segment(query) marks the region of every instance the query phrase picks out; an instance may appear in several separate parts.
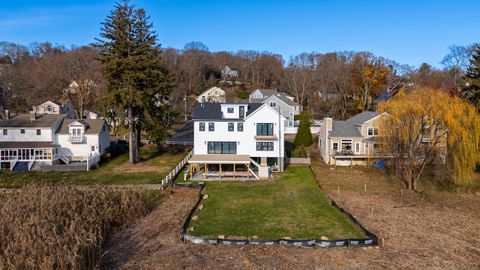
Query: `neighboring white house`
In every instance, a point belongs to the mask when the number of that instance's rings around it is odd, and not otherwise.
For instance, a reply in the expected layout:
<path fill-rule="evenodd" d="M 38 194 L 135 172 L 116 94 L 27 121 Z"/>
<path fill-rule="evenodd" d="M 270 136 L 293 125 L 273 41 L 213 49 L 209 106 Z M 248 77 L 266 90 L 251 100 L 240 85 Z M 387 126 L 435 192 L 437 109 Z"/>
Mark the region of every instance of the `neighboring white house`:
<path fill-rule="evenodd" d="M 297 131 L 296 125 L 299 123 L 295 121 L 295 115 L 299 115 L 302 109 L 301 105 L 294 101 L 294 97 L 288 95 L 284 93 L 279 92 L 275 89 L 255 89 L 249 96 L 249 102 L 259 103 L 263 103 L 267 104 L 274 109 L 280 112 L 286 119 L 285 128 L 285 132 L 288 134 L 295 134 Z"/>
<path fill-rule="evenodd" d="M 63 104 L 51 101 L 47 101 L 37 106 L 35 106 L 36 113 L 40 115 L 43 114 L 65 114 L 70 118 L 76 118 L 76 115 L 75 110 L 72 104 L 73 103 L 67 102 L 63 103 Z"/>
<path fill-rule="evenodd" d="M 249 102 L 252 103 L 260 103 L 262 102 L 269 97 L 273 95 L 277 95 L 279 92 L 275 89 L 257 89 L 253 91 L 252 91 L 249 96 Z"/>
<path fill-rule="evenodd" d="M 109 131 L 107 123 L 102 119 L 65 119 L 57 136 L 58 138 L 58 144 L 60 145 L 59 152 L 70 160 L 75 161 L 83 161 L 88 157 L 94 155 L 101 155 L 105 153 L 110 144 Z"/>
<path fill-rule="evenodd" d="M 223 80 L 227 80 L 238 79 L 239 75 L 239 71 L 238 70 L 231 67 L 227 65 L 223 67 L 221 71 L 222 77 Z"/>
<path fill-rule="evenodd" d="M 10 117 L 7 113 L 5 119 L 0 121 L 0 164 L 1 168 L 8 168 L 15 171 L 28 171 L 36 168 L 40 169 L 44 166 L 67 163 L 74 160 L 69 157 L 74 157 L 79 160 L 87 161 L 85 169 L 90 165 L 94 165 L 99 161 L 99 157 L 109 145 L 109 134 L 108 127 L 104 128 L 104 120 L 77 120 L 83 121 L 88 125 L 84 128 L 86 141 L 83 144 L 75 139 L 84 137 L 76 129 L 73 133 L 63 136 L 60 134 L 66 124 L 76 120 L 66 119 L 66 114 L 40 114 L 34 111 L 29 114 L 17 114 Z M 101 127 L 101 132 L 96 133 L 97 127 Z M 90 134 L 95 133 L 92 137 L 98 137 L 90 139 Z M 76 154 L 68 157 L 69 152 L 70 153 Z"/>
<path fill-rule="evenodd" d="M 283 171 L 284 161 L 284 128 L 285 118 L 268 105 L 259 103 L 227 103 L 223 104 L 213 103 L 202 103 L 195 107 L 193 118 L 194 124 L 194 140 L 193 157 L 189 160 L 190 168 L 190 177 L 202 179 L 215 178 L 269 178 L 271 170 Z"/>
<path fill-rule="evenodd" d="M 363 112 L 345 121 L 336 121 L 331 118 L 325 118 L 319 133 L 319 146 L 321 155 L 325 163 L 332 165 L 342 166 L 359 165 L 368 165 L 375 160 L 382 160 L 391 156 L 382 152 L 379 128 L 379 124 L 382 117 L 388 117 L 387 113 L 367 112 Z"/>
<path fill-rule="evenodd" d="M 288 131 L 292 130 L 294 132 L 286 132 L 289 133 L 296 133 L 296 130 L 292 129 L 296 126 L 295 123 L 295 118 L 294 120 L 295 115 L 299 115 L 301 112 L 301 106 L 290 98 L 284 93 L 278 93 L 280 94 L 272 95 L 261 102 L 268 105 L 277 111 L 280 110 L 280 113 L 286 118 L 286 122 L 285 126 Z"/>
<path fill-rule="evenodd" d="M 226 102 L 226 100 L 225 91 L 220 88 L 216 87 L 212 87 L 207 90 L 201 94 L 199 95 L 197 99 L 198 103 L 207 103 L 205 102 L 212 103 L 222 103 Z"/>
<path fill-rule="evenodd" d="M 81 118 L 86 119 L 98 119 L 102 118 L 100 114 L 100 113 L 87 110 L 84 110 L 83 113 L 83 117 Z"/>

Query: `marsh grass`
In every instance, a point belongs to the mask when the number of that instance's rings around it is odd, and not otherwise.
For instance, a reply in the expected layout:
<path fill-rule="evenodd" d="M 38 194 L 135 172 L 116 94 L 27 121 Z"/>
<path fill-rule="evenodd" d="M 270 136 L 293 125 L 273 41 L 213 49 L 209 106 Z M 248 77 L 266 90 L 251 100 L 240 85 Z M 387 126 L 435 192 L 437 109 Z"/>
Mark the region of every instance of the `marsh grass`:
<path fill-rule="evenodd" d="M 105 186 L 97 186 L 80 188 L 62 184 L 52 185 L 48 184 L 40 185 L 26 185 L 21 191 L 5 196 L 0 205 L 0 269 L 87 269 L 98 268 L 103 246 L 115 231 L 133 222 L 151 210 L 159 199 L 158 193 L 134 191 L 130 189 L 117 189 Z"/>

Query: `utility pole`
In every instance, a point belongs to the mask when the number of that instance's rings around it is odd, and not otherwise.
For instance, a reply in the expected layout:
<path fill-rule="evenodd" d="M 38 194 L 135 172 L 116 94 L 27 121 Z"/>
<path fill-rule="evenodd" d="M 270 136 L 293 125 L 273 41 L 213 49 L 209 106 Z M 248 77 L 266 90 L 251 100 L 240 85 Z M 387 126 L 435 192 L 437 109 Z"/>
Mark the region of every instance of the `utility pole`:
<path fill-rule="evenodd" d="M 187 122 L 187 95 L 185 92 L 184 101 L 184 114 L 185 122 Z"/>

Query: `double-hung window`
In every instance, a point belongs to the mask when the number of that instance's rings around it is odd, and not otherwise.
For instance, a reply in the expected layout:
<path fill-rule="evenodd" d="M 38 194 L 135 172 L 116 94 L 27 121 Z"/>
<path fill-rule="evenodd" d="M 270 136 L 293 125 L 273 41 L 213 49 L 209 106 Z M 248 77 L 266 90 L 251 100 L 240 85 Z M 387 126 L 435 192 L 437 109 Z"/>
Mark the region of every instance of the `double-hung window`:
<path fill-rule="evenodd" d="M 215 123 L 211 122 L 209 124 L 209 131 L 215 131 Z"/>
<path fill-rule="evenodd" d="M 205 123 L 204 122 L 200 122 L 199 125 L 199 131 L 205 131 Z"/>
<path fill-rule="evenodd" d="M 257 142 L 256 145 L 256 150 L 259 151 L 273 151 L 274 149 L 274 147 L 273 142 Z"/>
<path fill-rule="evenodd" d="M 228 130 L 229 132 L 233 132 L 234 130 L 234 123 L 228 123 Z"/>
<path fill-rule="evenodd" d="M 230 107 L 228 108 L 227 109 L 227 113 L 234 113 L 234 108 Z"/>
<path fill-rule="evenodd" d="M 8 135 L 8 130 L 7 129 L 3 129 L 3 134 L 4 136 Z"/>
<path fill-rule="evenodd" d="M 41 129 L 37 129 L 36 131 L 36 135 L 41 135 Z"/>
<path fill-rule="evenodd" d="M 369 127 L 368 130 L 368 136 L 378 136 L 378 128 L 374 127 Z"/>
<path fill-rule="evenodd" d="M 242 132 L 243 132 L 243 123 L 237 123 L 237 131 Z"/>
<path fill-rule="evenodd" d="M 272 136 L 273 134 L 273 123 L 257 123 L 257 135 L 260 136 Z"/>

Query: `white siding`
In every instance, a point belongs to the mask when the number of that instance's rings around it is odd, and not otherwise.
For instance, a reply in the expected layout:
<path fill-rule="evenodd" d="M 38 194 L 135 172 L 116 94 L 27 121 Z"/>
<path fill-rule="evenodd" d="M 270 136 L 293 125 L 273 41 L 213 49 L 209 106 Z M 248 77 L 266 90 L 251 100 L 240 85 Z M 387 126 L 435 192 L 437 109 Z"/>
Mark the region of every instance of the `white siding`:
<path fill-rule="evenodd" d="M 252 157 L 278 157 L 280 152 L 280 156 L 284 158 L 284 132 L 284 118 L 280 118 L 280 130 L 279 127 L 279 117 L 277 113 L 267 106 L 263 106 L 253 114 L 249 115 L 245 121 L 234 120 L 230 121 L 226 120 L 218 121 L 195 121 L 194 126 L 194 154 L 208 154 L 208 141 L 237 142 L 237 154 L 249 155 Z M 270 140 L 256 140 L 256 123 L 273 123 L 273 132 L 277 139 L 273 141 L 274 145 L 274 151 L 256 151 L 256 142 L 267 142 Z M 199 131 L 199 122 L 205 122 L 205 131 Z M 234 123 L 234 131 L 229 133 L 228 129 L 228 123 Z M 211 122 L 215 123 L 215 131 L 209 131 L 209 123 Z M 237 123 L 243 123 L 243 132 L 237 130 Z"/>

